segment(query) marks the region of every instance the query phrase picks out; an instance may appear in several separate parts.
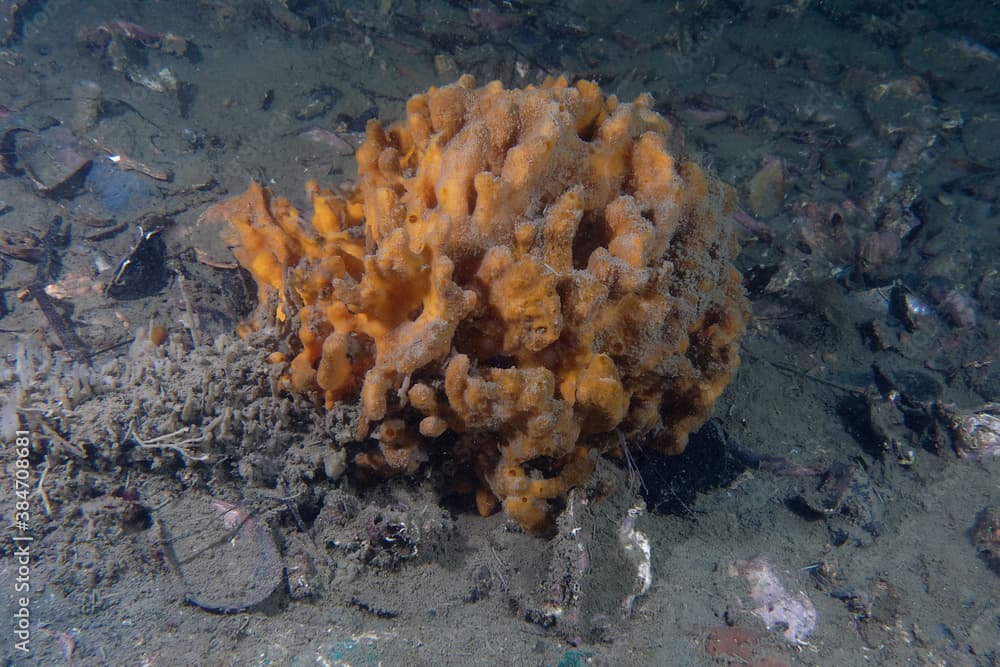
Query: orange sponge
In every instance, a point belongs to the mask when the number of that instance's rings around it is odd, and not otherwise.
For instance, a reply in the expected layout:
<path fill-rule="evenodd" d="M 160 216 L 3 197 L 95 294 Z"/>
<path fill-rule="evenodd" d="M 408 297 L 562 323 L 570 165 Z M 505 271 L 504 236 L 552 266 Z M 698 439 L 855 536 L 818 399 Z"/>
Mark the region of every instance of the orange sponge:
<path fill-rule="evenodd" d="M 541 86 L 509 90 L 496 81 L 478 89 L 467 75 L 454 84 L 411 97 L 404 120 L 387 128 L 372 120 L 358 154 L 358 185 L 339 194 L 308 184 L 313 214 L 309 225 L 289 202 L 254 184 L 246 194 L 223 205 L 231 221 L 236 258 L 257 278 L 265 314 L 293 318 L 298 334 L 288 380 L 293 390 L 320 394 L 327 406 L 358 393 L 361 410 L 358 439 L 365 439 L 380 424 L 370 448 L 355 463 L 383 475 L 414 471 L 430 442 L 445 443 L 459 470 L 472 470 L 477 507 L 486 514 L 498 506 L 532 532 L 545 533 L 570 488 L 587 482 L 596 455 L 617 450 L 620 437 L 641 438 L 668 452 L 682 451 L 689 433 L 701 425 L 738 365 L 738 348 L 749 312 L 732 259 L 738 249 L 728 221 L 734 199 L 731 189 L 669 151 L 672 129 L 645 95 L 628 104 L 602 95 L 595 83 L 550 79 Z"/>

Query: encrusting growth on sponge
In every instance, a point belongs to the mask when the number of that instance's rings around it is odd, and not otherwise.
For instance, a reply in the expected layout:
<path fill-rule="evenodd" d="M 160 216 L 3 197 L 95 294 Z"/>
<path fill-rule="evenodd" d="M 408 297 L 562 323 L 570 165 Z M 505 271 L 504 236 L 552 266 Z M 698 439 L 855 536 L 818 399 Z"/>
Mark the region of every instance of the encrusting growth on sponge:
<path fill-rule="evenodd" d="M 384 476 L 416 470 L 430 448 L 445 448 L 458 470 L 472 471 L 464 483 L 484 515 L 500 506 L 529 531 L 545 534 L 569 489 L 588 480 L 595 455 L 618 450 L 620 436 L 644 438 L 665 452 L 681 452 L 691 431 L 701 426 L 738 365 L 738 347 L 749 312 L 732 259 L 738 249 L 728 221 L 735 200 L 732 189 L 669 153 L 672 128 L 644 95 L 629 104 L 602 95 L 595 83 L 549 80 L 540 86 L 509 90 L 496 81 L 478 89 L 467 75 L 457 82 L 410 98 L 404 120 L 387 128 L 372 120 L 358 155 L 358 185 L 337 193 L 309 184 L 311 224 L 286 200 L 255 184 L 243 195 L 218 206 L 232 222 L 235 257 L 258 280 L 263 314 L 294 327 L 296 355 L 287 367 L 287 385 L 296 392 L 315 392 L 327 406 L 360 395 L 359 440 L 375 437 L 354 463 Z"/>

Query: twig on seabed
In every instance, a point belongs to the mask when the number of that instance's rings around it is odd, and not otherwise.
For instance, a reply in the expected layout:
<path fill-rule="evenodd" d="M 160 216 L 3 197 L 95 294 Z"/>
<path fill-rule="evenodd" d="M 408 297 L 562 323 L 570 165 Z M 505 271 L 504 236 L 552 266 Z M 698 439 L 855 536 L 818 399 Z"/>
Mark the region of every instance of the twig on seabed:
<path fill-rule="evenodd" d="M 183 427 L 173 432 L 145 440 L 139 438 L 134 431 L 134 422 L 130 422 L 126 434 L 122 440 L 123 443 L 131 438 L 140 448 L 151 449 L 165 449 L 174 451 L 181 455 L 185 460 L 204 461 L 208 459 L 209 455 L 205 453 L 196 453 L 187 446 L 198 444 L 204 441 L 204 435 L 184 439 L 178 442 L 164 442 L 169 439 L 187 433 L 191 430 L 190 426 Z"/>
<path fill-rule="evenodd" d="M 52 329 L 56 333 L 66 352 L 77 362 L 89 364 L 90 351 L 77 334 L 70 319 L 66 318 L 55 306 L 45 289 L 47 283 L 54 273 L 58 260 L 56 249 L 66 244 L 66 236 L 63 231 L 63 221 L 61 216 L 55 216 L 42 240 L 44 251 L 44 259 L 38 263 L 35 278 L 26 291 L 36 302 Z"/>
<path fill-rule="evenodd" d="M 176 273 L 183 302 L 184 302 L 187 316 L 183 323 L 188 330 L 195 348 L 199 347 L 200 342 L 197 330 L 200 324 L 187 288 L 183 272 L 177 271 Z"/>
<path fill-rule="evenodd" d="M 46 516 L 50 518 L 52 517 L 52 509 L 46 492 L 44 488 L 44 482 L 50 467 L 48 456 L 45 456 L 45 464 L 37 482 L 36 490 L 42 500 Z"/>
<path fill-rule="evenodd" d="M 86 460 L 87 456 L 85 451 L 80 447 L 68 441 L 53 427 L 48 423 L 44 417 L 35 410 L 30 408 L 22 408 L 17 411 L 24 416 L 26 420 L 38 430 L 43 430 L 50 440 L 65 449 L 76 458 L 80 460 Z"/>

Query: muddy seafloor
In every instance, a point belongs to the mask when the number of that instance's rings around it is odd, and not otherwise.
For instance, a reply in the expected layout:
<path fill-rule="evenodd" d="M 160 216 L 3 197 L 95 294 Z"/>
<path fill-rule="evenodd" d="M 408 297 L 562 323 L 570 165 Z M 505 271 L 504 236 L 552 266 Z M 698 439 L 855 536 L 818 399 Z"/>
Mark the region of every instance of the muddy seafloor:
<path fill-rule="evenodd" d="M 965 3 L 756 3 L 280 2 L 273 0 L 126 3 L 0 2 L 0 268 L 0 344 L 5 448 L 0 646 L 7 664 L 122 665 L 699 665 L 1000 664 L 999 518 L 1000 402 L 997 191 L 1000 187 L 1000 11 Z M 412 477 L 374 485 L 346 471 L 346 455 L 328 443 L 350 441 L 353 407 L 317 412 L 307 399 L 282 393 L 266 359 L 276 344 L 265 332 L 241 339 L 235 329 L 252 309 L 256 290 L 238 275 L 206 207 L 258 180 L 301 203 L 307 178 L 333 184 L 353 177 L 352 149 L 366 118 L 399 119 L 407 96 L 466 73 L 521 87 L 550 72 L 592 79 L 625 100 L 645 91 L 683 129 L 686 152 L 740 191 L 741 267 L 754 309 L 736 378 L 684 455 L 671 460 L 635 451 L 642 484 L 618 461 L 602 462 L 591 489 L 573 493 L 553 541 L 529 537 L 499 515 L 484 520 L 447 494 L 440 470 L 430 464 Z M 140 229 L 156 231 L 122 273 L 119 264 L 138 242 Z M 13 436 L 19 428 L 31 441 L 22 458 Z M 15 632 L 27 612 L 28 644 Z M 25 571 L 17 553 L 30 544 Z"/>

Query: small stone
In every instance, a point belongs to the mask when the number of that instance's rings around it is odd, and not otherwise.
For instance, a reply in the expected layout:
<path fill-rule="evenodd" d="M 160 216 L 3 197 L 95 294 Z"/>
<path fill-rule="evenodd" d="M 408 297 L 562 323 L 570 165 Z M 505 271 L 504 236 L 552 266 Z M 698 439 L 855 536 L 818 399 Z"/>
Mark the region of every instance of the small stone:
<path fill-rule="evenodd" d="M 987 561 L 996 566 L 1000 566 L 1000 508 L 994 507 L 985 507 L 977 516 L 976 523 L 973 529 L 973 539 L 976 549 Z"/>
<path fill-rule="evenodd" d="M 35 134 L 31 134 L 18 138 L 16 149 L 18 163 L 25 171 L 37 190 L 45 194 L 52 194 L 63 186 L 67 186 L 90 162 L 90 157 L 66 126 L 56 126 Z"/>
<path fill-rule="evenodd" d="M 435 71 L 438 76 L 451 76 L 458 73 L 458 67 L 456 62 L 452 56 L 445 54 L 438 54 L 434 56 L 434 65 Z"/>

